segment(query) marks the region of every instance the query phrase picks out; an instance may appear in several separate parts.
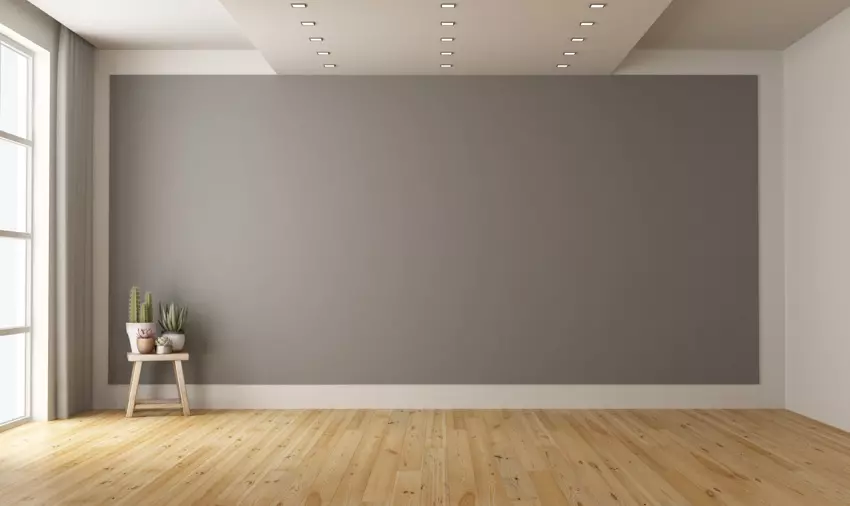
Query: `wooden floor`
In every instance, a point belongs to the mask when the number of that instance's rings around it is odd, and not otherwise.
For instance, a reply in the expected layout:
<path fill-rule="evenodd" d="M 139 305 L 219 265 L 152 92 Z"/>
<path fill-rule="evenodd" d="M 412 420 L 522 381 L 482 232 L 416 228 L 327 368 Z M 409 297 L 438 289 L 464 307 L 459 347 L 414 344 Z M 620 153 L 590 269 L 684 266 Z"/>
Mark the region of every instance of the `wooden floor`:
<path fill-rule="evenodd" d="M 236 504 L 335 505 L 358 504 L 426 505 L 654 505 L 850 505 L 850 438 L 848 434 L 785 411 L 218 411 L 198 413 L 192 417 L 160 416 L 126 419 L 121 412 L 99 413 L 66 421 L 26 425 L 0 434 L 0 504 L 116 504 L 223 505 Z"/>

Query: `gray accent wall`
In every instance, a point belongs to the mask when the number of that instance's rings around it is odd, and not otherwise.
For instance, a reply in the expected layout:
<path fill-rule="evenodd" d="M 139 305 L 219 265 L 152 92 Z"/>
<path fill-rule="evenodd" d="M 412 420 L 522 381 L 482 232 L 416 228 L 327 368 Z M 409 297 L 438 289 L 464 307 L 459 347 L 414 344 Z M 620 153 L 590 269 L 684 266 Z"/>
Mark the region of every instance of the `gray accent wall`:
<path fill-rule="evenodd" d="M 188 381 L 205 384 L 753 384 L 759 381 L 757 82 L 756 76 L 446 77 L 125 76 L 113 76 L 111 93 L 110 254 L 110 383 L 127 383 L 126 293 L 133 283 L 153 292 L 156 299 L 190 304 Z M 169 367 L 150 372 L 145 381 L 171 381 Z"/>

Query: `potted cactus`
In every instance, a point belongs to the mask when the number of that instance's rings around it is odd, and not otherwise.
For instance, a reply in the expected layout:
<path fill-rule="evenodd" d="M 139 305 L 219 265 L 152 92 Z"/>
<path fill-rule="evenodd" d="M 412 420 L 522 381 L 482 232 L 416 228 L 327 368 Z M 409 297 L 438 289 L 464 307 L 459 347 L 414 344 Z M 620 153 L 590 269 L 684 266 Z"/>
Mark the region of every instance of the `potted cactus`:
<path fill-rule="evenodd" d="M 156 338 L 156 354 L 168 354 L 172 353 L 172 345 L 170 340 L 167 336 L 163 335 Z"/>
<path fill-rule="evenodd" d="M 155 331 L 148 329 L 139 329 L 137 332 L 137 347 L 140 354 L 148 354 L 153 353 L 155 346 Z"/>
<path fill-rule="evenodd" d="M 178 306 L 173 302 L 169 304 L 160 304 L 160 318 L 159 322 L 163 335 L 169 338 L 174 351 L 182 351 L 185 345 L 185 341 L 184 326 L 188 318 L 188 308 Z"/>
<path fill-rule="evenodd" d="M 138 331 L 141 330 L 150 331 L 151 335 L 155 335 L 156 329 L 156 325 L 153 321 L 153 307 L 152 296 L 150 292 L 145 293 L 144 301 L 140 300 L 140 291 L 137 286 L 133 286 L 130 291 L 129 304 L 128 321 L 126 324 L 126 329 L 132 353 L 140 353 L 137 345 Z"/>

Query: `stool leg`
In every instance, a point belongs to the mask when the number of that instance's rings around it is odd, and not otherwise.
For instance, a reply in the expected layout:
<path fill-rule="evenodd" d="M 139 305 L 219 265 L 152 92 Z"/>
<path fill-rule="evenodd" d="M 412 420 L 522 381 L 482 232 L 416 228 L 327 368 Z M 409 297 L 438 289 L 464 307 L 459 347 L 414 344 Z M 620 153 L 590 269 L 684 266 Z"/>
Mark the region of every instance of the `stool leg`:
<path fill-rule="evenodd" d="M 132 417 L 136 403 L 136 399 L 138 391 L 141 372 L 143 363 L 139 361 L 140 362 L 133 362 L 133 368 L 132 372 L 128 402 L 126 413 L 126 417 Z"/>
<path fill-rule="evenodd" d="M 182 365 L 182 361 L 175 361 L 173 364 L 182 407 L 182 409 L 184 416 L 190 416 L 190 411 L 188 399 Z"/>

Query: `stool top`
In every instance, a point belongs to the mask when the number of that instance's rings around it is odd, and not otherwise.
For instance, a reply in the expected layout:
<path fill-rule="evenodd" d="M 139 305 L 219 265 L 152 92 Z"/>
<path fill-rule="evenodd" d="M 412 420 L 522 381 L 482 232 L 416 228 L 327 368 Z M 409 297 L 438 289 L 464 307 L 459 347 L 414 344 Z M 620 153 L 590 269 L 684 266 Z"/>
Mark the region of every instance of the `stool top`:
<path fill-rule="evenodd" d="M 147 362 L 170 361 L 189 361 L 189 356 L 188 352 L 179 352 L 167 354 L 137 354 L 130 352 L 127 353 L 127 358 L 129 362 Z"/>

